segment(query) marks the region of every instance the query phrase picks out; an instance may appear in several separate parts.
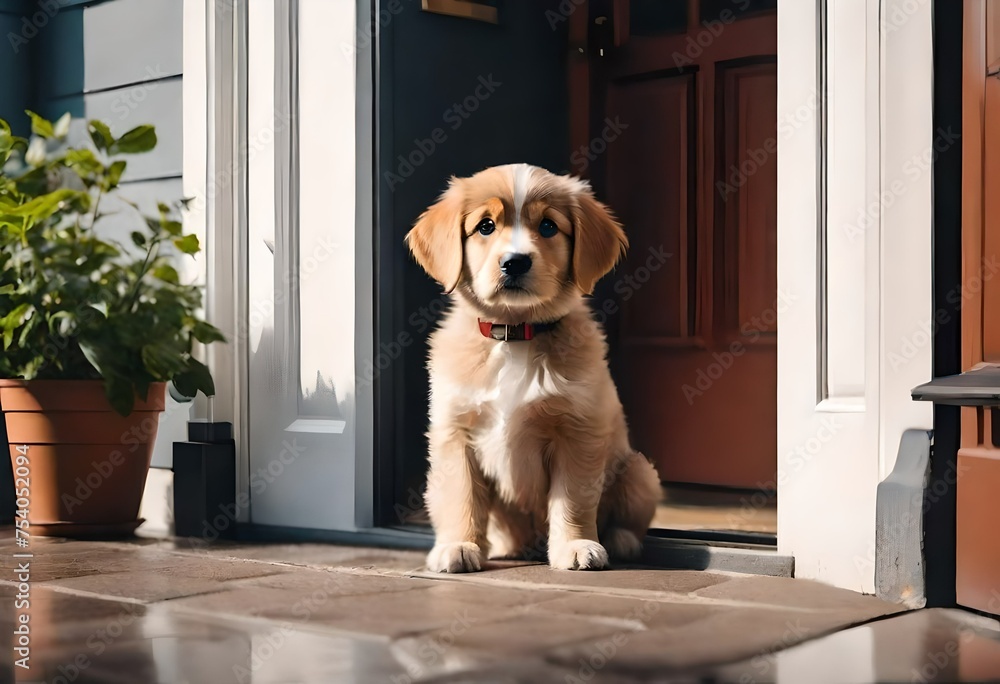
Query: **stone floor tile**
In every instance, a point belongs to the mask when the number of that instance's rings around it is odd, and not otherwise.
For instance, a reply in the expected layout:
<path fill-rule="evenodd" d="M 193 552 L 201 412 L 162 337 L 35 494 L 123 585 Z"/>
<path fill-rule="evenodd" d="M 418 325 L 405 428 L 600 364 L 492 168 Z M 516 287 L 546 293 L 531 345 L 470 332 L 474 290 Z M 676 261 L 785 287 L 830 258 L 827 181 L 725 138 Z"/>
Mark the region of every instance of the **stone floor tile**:
<path fill-rule="evenodd" d="M 304 593 L 322 591 L 336 595 L 350 595 L 373 594 L 428 588 L 438 585 L 433 580 L 395 576 L 385 576 L 360 572 L 336 571 L 338 570 L 285 568 L 282 573 L 246 579 L 238 584 L 242 586 L 257 586 L 288 590 Z"/>
<path fill-rule="evenodd" d="M 326 544 L 254 544 L 243 542 L 220 541 L 209 545 L 198 543 L 198 540 L 179 539 L 163 542 L 162 547 L 182 553 L 194 553 L 216 558 L 233 558 L 259 560 L 265 562 L 320 568 L 366 568 L 408 571 L 423 567 L 426 557 L 426 552 L 397 549 L 384 549 Z"/>
<path fill-rule="evenodd" d="M 836 610 L 858 610 L 859 614 L 871 617 L 906 610 L 901 606 L 888 603 L 875 597 L 845 590 L 811 580 L 748 575 L 740 577 L 732 577 L 729 582 L 703 588 L 695 592 L 699 596 L 707 598 L 734 600 L 765 605 L 793 607 L 797 609 Z"/>
<path fill-rule="evenodd" d="M 618 624 L 623 627 L 663 628 L 689 626 L 731 609 L 727 607 L 702 604 L 674 603 L 657 599 L 641 599 L 619 596 L 612 596 L 574 592 L 566 596 L 542 603 L 531 607 L 531 612 L 564 615 L 603 620 L 610 624 Z"/>
<path fill-rule="evenodd" d="M 355 575 L 344 573 L 304 569 L 265 577 L 255 578 L 229 583 L 225 590 L 208 594 L 174 599 L 168 603 L 174 609 L 234 616 L 265 617 L 278 620 L 324 624 L 324 619 L 329 618 L 329 604 L 334 598 L 369 594 L 376 595 L 380 601 L 392 604 L 392 593 L 428 588 L 434 584 L 428 581 L 370 575 Z M 341 625 L 351 615 L 339 613 L 333 616 L 332 623 Z"/>
<path fill-rule="evenodd" d="M 548 650 L 565 645 L 601 638 L 610 638 L 617 628 L 606 624 L 589 620 L 556 615 L 536 615 L 527 620 L 522 614 L 512 618 L 481 623 L 469 618 L 457 620 L 447 628 L 415 636 L 395 639 L 390 650 L 412 678 L 418 679 L 431 678 L 455 671 L 479 670 L 488 667 L 538 658 Z"/>
<path fill-rule="evenodd" d="M 227 568 L 225 562 L 219 561 L 220 565 L 204 564 L 191 564 L 190 575 L 181 564 L 173 564 L 162 567 L 135 565 L 130 570 L 99 573 L 40 582 L 35 586 L 57 586 L 82 592 L 143 602 L 151 602 L 223 590 L 231 580 L 282 572 L 278 567 L 255 563 L 235 564 Z"/>
<path fill-rule="evenodd" d="M 301 631 L 285 624 L 260 625 L 173 613 L 161 605 L 150 608 L 135 619 L 133 628 L 113 638 L 92 639 L 88 642 L 59 643 L 35 649 L 30 674 L 36 681 L 58 681 L 115 683 L 156 682 L 253 682 L 257 684 L 284 682 L 348 682 L 405 681 L 405 671 L 393 658 L 386 643 L 342 636 Z M 4 671 L 11 673 L 11 655 L 6 648 L 0 658 Z M 55 623 L 50 630 L 60 634 L 66 627 Z"/>
<path fill-rule="evenodd" d="M 382 594 L 336 597 L 315 605 L 311 622 L 365 634 L 397 637 L 439 629 L 447 629 L 463 620 L 481 623 L 502 619 L 524 609 L 528 605 L 546 600 L 558 594 L 550 592 L 501 589 L 490 590 L 463 586 L 457 583 L 443 582 L 437 586 L 387 595 Z M 268 616 L 275 618 L 286 618 L 286 610 Z"/>
<path fill-rule="evenodd" d="M 618 639 L 579 645 L 558 650 L 549 656 L 551 661 L 564 666 L 583 662 L 595 669 L 645 676 L 664 671 L 684 671 L 714 663 L 763 655 L 823 635 L 844 625 L 844 618 L 833 613 L 821 612 L 809 613 L 731 608 L 713 609 L 708 616 L 691 623 L 662 628 L 650 623 L 650 629 L 642 631 L 622 631 Z M 671 610 L 669 603 L 661 610 Z"/>
<path fill-rule="evenodd" d="M 706 678 L 720 682 L 744 682 L 748 684 L 799 681 L 821 684 L 873 682 L 967 682 L 1000 681 L 1000 624 L 995 620 L 953 609 L 929 609 L 909 613 L 845 630 L 769 655 L 739 662 L 733 665 L 709 668 L 702 673 Z"/>
<path fill-rule="evenodd" d="M 500 567 L 486 572 L 449 576 L 450 578 L 469 583 L 491 584 L 506 583 L 521 583 L 531 586 L 563 587 L 612 593 L 617 590 L 661 592 L 685 594 L 728 582 L 732 576 L 700 571 L 686 571 L 638 568 L 589 572 L 555 570 L 544 564 L 518 564 L 511 567 Z M 422 577 L 435 576 L 431 573 L 418 573 Z"/>

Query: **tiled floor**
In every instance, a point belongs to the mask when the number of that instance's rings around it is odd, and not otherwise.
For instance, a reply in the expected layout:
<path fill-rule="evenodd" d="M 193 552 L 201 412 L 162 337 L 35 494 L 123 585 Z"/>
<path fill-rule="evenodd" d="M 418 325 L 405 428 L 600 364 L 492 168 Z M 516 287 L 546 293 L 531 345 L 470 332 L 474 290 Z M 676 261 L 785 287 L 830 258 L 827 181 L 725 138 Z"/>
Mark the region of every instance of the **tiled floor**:
<path fill-rule="evenodd" d="M 0 682 L 183 682 L 217 684 L 229 682 L 640 682 L 743 682 L 978 681 L 1000 675 L 1000 626 L 994 621 L 956 611 L 924 611 L 883 619 L 900 609 L 876 599 L 802 580 L 717 573 L 633 568 L 593 573 L 557 572 L 540 565 L 492 564 L 486 572 L 462 576 L 431 575 L 422 570 L 422 553 L 319 545 L 218 545 L 202 549 L 150 538 L 118 543 L 32 540 L 30 595 L 30 671 L 15 667 L 14 639 L 3 652 Z M 19 620 L 11 538 L 0 540 L 6 571 L 0 583 L 0 631 L 11 635 Z"/>

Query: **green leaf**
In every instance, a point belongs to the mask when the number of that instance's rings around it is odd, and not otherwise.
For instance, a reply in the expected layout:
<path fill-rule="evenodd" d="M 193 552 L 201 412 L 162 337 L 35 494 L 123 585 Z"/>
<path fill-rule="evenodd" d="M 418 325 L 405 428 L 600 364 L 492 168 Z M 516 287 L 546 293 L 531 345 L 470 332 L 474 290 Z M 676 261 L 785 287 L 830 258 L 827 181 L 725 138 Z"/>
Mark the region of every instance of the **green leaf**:
<path fill-rule="evenodd" d="M 65 157 L 67 164 L 71 167 L 88 174 L 94 174 L 102 172 L 104 168 L 103 164 L 99 161 L 91 151 L 87 149 L 72 149 L 67 152 Z"/>
<path fill-rule="evenodd" d="M 176 237 L 181 235 L 183 231 L 183 227 L 181 223 L 177 221 L 165 221 L 161 223 L 163 228 L 169 235 Z"/>
<path fill-rule="evenodd" d="M 174 245 L 183 253 L 192 255 L 197 254 L 200 250 L 200 245 L 197 236 L 193 234 L 189 234 L 182 237 L 176 238 L 173 241 Z"/>
<path fill-rule="evenodd" d="M 15 285 L 11 284 L 0 286 L 0 295 L 6 295 L 13 294 L 16 289 Z"/>
<path fill-rule="evenodd" d="M 129 131 L 119 138 L 110 148 L 111 153 L 125 153 L 127 154 L 147 152 L 153 149 L 157 143 L 157 139 L 154 126 L 146 124 L 137 127 Z"/>
<path fill-rule="evenodd" d="M 215 390 L 214 382 L 207 367 L 192 357 L 189 361 L 189 369 L 179 374 L 173 378 L 173 384 L 182 396 L 194 398 L 199 390 L 208 396 L 214 396 Z"/>
<path fill-rule="evenodd" d="M 38 197 L 18 207 L 4 209 L 7 215 L 30 217 L 35 223 L 45 220 L 64 207 L 65 204 L 75 199 L 89 203 L 89 196 L 86 192 L 64 188 Z"/>
<path fill-rule="evenodd" d="M 31 119 L 31 129 L 34 134 L 46 139 L 54 136 L 54 129 L 52 123 L 39 115 L 29 110 L 25 110 Z"/>
<path fill-rule="evenodd" d="M 141 352 L 143 363 L 147 371 L 155 378 L 166 379 L 184 369 L 185 363 L 176 350 L 160 343 L 143 345 Z"/>
<path fill-rule="evenodd" d="M 98 352 L 88 341 L 78 340 L 78 345 L 87 360 L 96 371 L 103 376 L 105 376 L 102 366 L 101 361 L 98 357 Z"/>
<path fill-rule="evenodd" d="M 25 319 L 33 307 L 30 303 L 24 302 L 16 307 L 0 320 L 0 326 L 5 330 L 12 330 L 22 325 Z"/>
<path fill-rule="evenodd" d="M 146 238 L 141 232 L 137 231 L 133 231 L 130 235 L 131 238 L 136 247 L 144 248 L 146 244 Z"/>
<path fill-rule="evenodd" d="M 125 160 L 118 160 L 111 164 L 108 170 L 108 175 L 109 189 L 117 187 L 127 164 Z"/>
<path fill-rule="evenodd" d="M 112 406 L 120 415 L 127 416 L 131 413 L 134 406 L 135 390 L 133 384 L 124 378 L 117 376 L 105 377 L 105 393 Z"/>
<path fill-rule="evenodd" d="M 176 270 L 171 266 L 167 264 L 163 264 L 154 268 L 152 272 L 153 276 L 165 282 L 173 284 L 179 283 L 179 276 Z"/>
<path fill-rule="evenodd" d="M 18 327 L 20 327 L 33 310 L 32 304 L 24 302 L 16 307 L 0 320 L 0 326 L 3 330 L 3 336 L 4 350 L 9 349 L 13 341 L 14 333 Z"/>
<path fill-rule="evenodd" d="M 18 346 L 22 348 L 27 347 L 28 338 L 31 333 L 39 324 L 41 320 L 41 316 L 35 315 L 29 318 L 24 325 L 18 340 Z"/>
<path fill-rule="evenodd" d="M 64 310 L 55 312 L 48 316 L 48 325 L 50 331 L 54 331 L 58 334 L 64 336 L 68 336 L 71 332 L 75 324 L 75 317 L 73 312 Z"/>
<path fill-rule="evenodd" d="M 144 377 L 136 379 L 135 386 L 136 394 L 144 401 L 146 401 L 148 397 L 148 392 L 150 384 L 150 380 Z"/>
<path fill-rule="evenodd" d="M 88 128 L 91 138 L 97 148 L 102 151 L 110 148 L 114 143 L 114 139 L 108 126 L 102 122 L 97 120 L 90 120 Z"/>
<path fill-rule="evenodd" d="M 225 338 L 221 331 L 214 326 L 204 321 L 195 320 L 192 326 L 192 335 L 200 342 L 206 344 L 217 342 L 226 342 Z"/>

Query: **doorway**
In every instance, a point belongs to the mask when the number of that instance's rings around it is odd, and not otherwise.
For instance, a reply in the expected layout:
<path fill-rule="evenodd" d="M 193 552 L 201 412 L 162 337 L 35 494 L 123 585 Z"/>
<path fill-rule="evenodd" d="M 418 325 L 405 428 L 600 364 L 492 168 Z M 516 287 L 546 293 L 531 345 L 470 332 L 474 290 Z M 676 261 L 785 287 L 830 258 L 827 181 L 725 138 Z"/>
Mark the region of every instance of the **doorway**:
<path fill-rule="evenodd" d="M 612 371 L 626 408 L 634 444 L 655 462 L 666 485 L 654 528 L 755 533 L 755 540 L 773 543 L 776 530 L 776 319 L 780 305 L 776 281 L 776 2 L 739 0 L 593 1 L 586 3 L 505 3 L 495 24 L 405 10 L 380 32 L 379 132 L 378 349 L 398 350 L 398 361 L 379 373 L 377 447 L 380 524 L 409 526 L 425 522 L 421 498 L 426 460 L 426 337 L 444 308 L 444 299 L 402 249 L 402 238 L 412 221 L 440 192 L 450 174 L 464 175 L 494 164 L 524 161 L 586 178 L 621 218 L 632 241 L 628 258 L 599 285 L 591 306 L 608 331 Z M 452 133 L 443 116 L 483 74 L 499 84 Z M 447 131 L 444 141 L 414 165 L 411 153 L 438 126 Z"/>

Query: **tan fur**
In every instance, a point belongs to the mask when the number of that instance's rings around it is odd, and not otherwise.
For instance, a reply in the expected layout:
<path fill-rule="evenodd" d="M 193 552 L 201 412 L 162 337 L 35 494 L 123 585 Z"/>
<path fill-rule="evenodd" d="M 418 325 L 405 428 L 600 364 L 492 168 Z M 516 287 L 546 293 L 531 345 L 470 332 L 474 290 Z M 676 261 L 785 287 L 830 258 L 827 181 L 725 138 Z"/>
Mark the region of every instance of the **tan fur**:
<path fill-rule="evenodd" d="M 419 263 L 453 295 L 453 306 L 430 341 L 430 464 L 426 500 L 437 541 L 428 558 L 428 568 L 438 572 L 480 571 L 486 557 L 536 557 L 546 553 L 554 569 L 598 569 L 608 566 L 608 556 L 635 559 L 659 497 L 659 479 L 652 465 L 629 445 L 624 413 L 606 363 L 607 342 L 582 297 L 615 265 L 627 244 L 624 232 L 584 182 L 524 164 L 490 168 L 466 179 L 453 179 L 443 199 L 422 216 L 406 239 Z M 477 318 L 505 324 L 559 322 L 557 327 L 528 341 L 496 341 L 480 334 Z M 530 255 L 533 263 L 522 291 L 503 289 L 500 256 L 511 250 Z M 546 239 L 536 230 L 543 217 L 554 221 L 560 232 Z M 486 216 L 497 225 L 493 235 L 482 236 L 475 227 Z"/>

